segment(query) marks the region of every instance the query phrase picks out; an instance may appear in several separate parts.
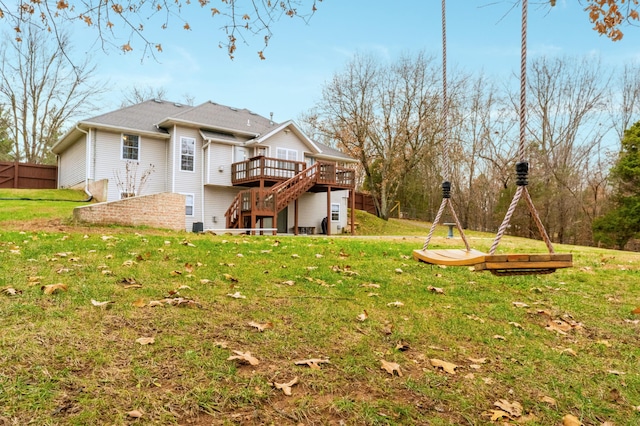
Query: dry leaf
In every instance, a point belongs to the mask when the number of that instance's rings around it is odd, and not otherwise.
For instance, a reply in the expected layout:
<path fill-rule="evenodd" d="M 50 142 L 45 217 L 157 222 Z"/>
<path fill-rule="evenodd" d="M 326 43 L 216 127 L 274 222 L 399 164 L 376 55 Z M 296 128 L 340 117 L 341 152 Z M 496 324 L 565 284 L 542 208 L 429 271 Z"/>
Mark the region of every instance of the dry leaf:
<path fill-rule="evenodd" d="M 58 283 L 56 284 L 46 285 L 41 287 L 41 291 L 42 290 L 44 294 L 53 294 L 58 291 L 68 291 L 68 287 L 66 284 Z"/>
<path fill-rule="evenodd" d="M 22 293 L 23 292 L 12 287 L 6 287 L 2 289 L 1 288 L 0 292 L 7 295 L 12 296 L 14 296 Z"/>
<path fill-rule="evenodd" d="M 458 366 L 452 363 L 437 359 L 431 359 L 429 360 L 432 366 L 437 368 L 441 368 L 446 372 L 450 374 L 455 375 L 455 370 Z"/>
<path fill-rule="evenodd" d="M 244 353 L 240 351 L 234 350 L 235 356 L 231 356 L 226 360 L 238 360 L 242 362 L 248 363 L 253 366 L 258 365 L 260 361 L 256 358 L 252 356 L 250 352 L 246 352 Z"/>
<path fill-rule="evenodd" d="M 361 284 L 360 287 L 375 288 L 380 288 L 380 284 L 368 283 L 366 284 Z"/>
<path fill-rule="evenodd" d="M 632 314 L 640 314 L 640 306 L 631 311 Z"/>
<path fill-rule="evenodd" d="M 116 302 L 110 301 L 99 302 L 93 299 L 91 299 L 91 302 L 93 306 L 99 307 L 103 307 Z"/>
<path fill-rule="evenodd" d="M 520 329 L 524 329 L 522 325 L 516 322 L 512 322 L 512 321 L 507 324 L 514 326 L 516 328 Z"/>
<path fill-rule="evenodd" d="M 467 359 L 476 364 L 482 364 L 486 363 L 487 359 L 485 358 L 469 358 Z"/>
<path fill-rule="evenodd" d="M 161 301 L 157 301 L 153 300 L 155 301 L 150 301 L 148 304 L 149 308 L 150 307 L 164 306 L 164 303 Z"/>
<path fill-rule="evenodd" d="M 403 273 L 403 270 L 400 268 L 396 268 L 395 271 L 396 273 L 401 274 Z"/>
<path fill-rule="evenodd" d="M 566 354 L 575 357 L 577 357 L 577 353 L 572 349 L 570 348 L 566 348 L 561 351 L 562 354 Z"/>
<path fill-rule="evenodd" d="M 307 359 L 305 360 L 297 361 L 293 364 L 298 365 L 306 365 L 310 367 L 312 369 L 320 369 L 320 364 L 329 363 L 331 362 L 327 359 Z"/>
<path fill-rule="evenodd" d="M 390 362 L 384 360 L 380 360 L 382 365 L 381 364 L 381 369 L 382 369 L 386 370 L 389 374 L 394 375 L 394 371 L 397 372 L 399 377 L 402 377 L 402 373 L 400 369 L 400 365 L 396 363 Z"/>
<path fill-rule="evenodd" d="M 135 307 L 141 308 L 146 306 L 146 302 L 142 299 L 137 299 L 136 301 L 132 302 L 132 305 Z"/>
<path fill-rule="evenodd" d="M 141 345 L 147 345 L 155 343 L 155 338 L 153 337 L 142 337 L 135 340 L 135 341 Z"/>
<path fill-rule="evenodd" d="M 548 396 L 544 396 L 541 398 L 541 402 L 544 402 L 554 407 L 558 406 L 557 405 L 557 401 L 553 398 Z"/>
<path fill-rule="evenodd" d="M 139 418 L 143 417 L 143 412 L 139 410 L 133 410 L 129 412 L 126 414 L 130 417 L 135 418 Z"/>
<path fill-rule="evenodd" d="M 259 332 L 263 332 L 266 329 L 273 328 L 273 323 L 271 322 L 262 323 L 262 324 L 252 321 L 247 324 L 250 326 L 256 328 Z"/>
<path fill-rule="evenodd" d="M 494 339 L 499 340 L 506 341 L 506 338 L 504 336 L 500 335 L 496 335 L 492 336 Z"/>
<path fill-rule="evenodd" d="M 482 413 L 486 416 L 490 416 L 491 421 L 496 421 L 501 419 L 504 417 L 509 417 L 509 415 L 507 412 L 500 410 L 496 410 L 492 409 L 490 410 Z"/>
<path fill-rule="evenodd" d="M 563 426 L 583 426 L 583 423 L 576 417 L 570 414 L 568 414 L 563 417 Z"/>
<path fill-rule="evenodd" d="M 359 314 L 357 317 L 358 320 L 360 321 L 364 321 L 368 318 L 368 314 L 366 310 L 363 310 L 363 313 Z"/>
<path fill-rule="evenodd" d="M 200 282 L 202 284 L 209 284 L 213 282 L 214 281 L 212 281 L 208 279 L 201 279 Z"/>
<path fill-rule="evenodd" d="M 285 395 L 290 396 L 291 396 L 292 392 L 291 387 L 298 383 L 298 378 L 297 376 L 289 382 L 287 383 L 278 383 L 274 382 L 273 384 L 277 389 L 281 389 Z"/>
<path fill-rule="evenodd" d="M 444 290 L 441 288 L 436 287 L 432 286 L 429 286 L 426 288 L 432 292 L 439 294 L 444 294 Z"/>
<path fill-rule="evenodd" d="M 170 275 L 173 276 L 178 276 L 182 275 L 182 272 L 177 270 L 174 270 L 170 272 Z"/>
<path fill-rule="evenodd" d="M 404 303 L 403 303 L 399 301 L 395 301 L 395 302 L 388 303 L 387 306 L 392 306 L 399 307 L 404 306 Z"/>
<path fill-rule="evenodd" d="M 295 285 L 295 281 L 291 280 L 288 280 L 283 282 L 281 283 L 285 285 L 291 286 Z"/>
<path fill-rule="evenodd" d="M 530 306 L 525 303 L 521 302 L 512 302 L 513 305 L 518 308 L 527 308 Z"/>
<path fill-rule="evenodd" d="M 232 276 L 231 274 L 226 273 L 222 275 L 224 276 L 224 278 L 230 281 L 234 282 L 238 282 L 238 279 Z"/>
<path fill-rule="evenodd" d="M 522 413 L 523 406 L 517 401 L 511 402 L 505 399 L 498 400 L 493 405 L 505 411 L 511 415 L 509 416 L 516 417 L 521 417 Z"/>
<path fill-rule="evenodd" d="M 227 296 L 238 299 L 246 299 L 246 296 L 243 295 L 239 292 L 238 292 L 231 294 L 227 294 Z"/>

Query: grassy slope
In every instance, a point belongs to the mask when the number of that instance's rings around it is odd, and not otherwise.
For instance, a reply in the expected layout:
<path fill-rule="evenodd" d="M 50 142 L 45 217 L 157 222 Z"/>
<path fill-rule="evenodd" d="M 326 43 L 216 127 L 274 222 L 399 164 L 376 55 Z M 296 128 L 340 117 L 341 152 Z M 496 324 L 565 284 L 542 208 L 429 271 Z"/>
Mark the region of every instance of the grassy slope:
<path fill-rule="evenodd" d="M 636 425 L 640 420 L 640 350 L 638 346 L 638 317 L 630 312 L 640 304 L 639 254 L 569 246 L 555 248 L 574 253 L 576 267 L 545 276 L 500 278 L 462 268 L 440 268 L 412 262 L 411 251 L 420 247 L 428 230 L 423 223 L 383 222 L 369 215 L 357 213 L 358 231 L 400 237 L 229 237 L 114 228 L 17 231 L 3 221 L 0 233 L 0 289 L 15 288 L 17 295 L 0 294 L 0 317 L 4 319 L 0 346 L 0 424 L 130 424 L 130 410 L 140 410 L 144 415 L 135 424 L 370 424 L 492 424 L 491 415 L 513 424 L 556 425 L 569 413 L 591 426 L 610 421 L 618 425 Z M 506 237 L 500 250 L 546 250 L 540 242 Z M 150 302 L 180 296 L 193 302 L 191 306 L 150 307 Z M 460 239 L 445 239 L 446 229 L 440 228 L 432 241 L 433 247 L 460 245 Z M 261 361 L 254 367 L 230 358 L 235 351 L 250 352 Z M 472 246 L 485 250 L 491 243 L 491 235 L 470 233 Z M 310 357 L 330 360 L 318 370 L 293 364 Z M 299 380 L 288 397 L 271 384 Z M 436 358 L 456 365 L 453 375 L 431 365 Z M 69 290 L 45 295 L 41 286 L 64 283 Z M 381 369 L 381 360 L 398 364 L 402 376 Z M 495 411 L 499 400 L 508 400 L 512 418 Z M 155 337 L 155 343 L 143 346 L 135 342 L 140 337 Z M 262 333 L 248 323 L 271 324 Z M 112 302 L 104 308 L 91 305 L 91 300 Z M 514 403 L 523 405 L 519 416 Z"/>

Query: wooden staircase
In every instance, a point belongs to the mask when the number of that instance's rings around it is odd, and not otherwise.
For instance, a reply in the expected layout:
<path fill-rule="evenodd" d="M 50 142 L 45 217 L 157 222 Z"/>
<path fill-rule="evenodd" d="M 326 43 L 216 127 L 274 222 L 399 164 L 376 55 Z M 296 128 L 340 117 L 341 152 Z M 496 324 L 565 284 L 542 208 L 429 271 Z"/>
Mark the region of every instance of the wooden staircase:
<path fill-rule="evenodd" d="M 225 214 L 227 229 L 242 228 L 255 228 L 255 220 L 269 217 L 273 218 L 274 222 L 278 213 L 315 185 L 327 180 L 327 175 L 332 168 L 332 174 L 335 176 L 335 165 L 323 162 L 318 162 L 302 171 L 291 178 L 268 188 L 253 188 L 239 192 L 234 199 Z M 334 177 L 328 180 L 336 181 Z M 246 223 L 248 218 L 251 223 Z"/>

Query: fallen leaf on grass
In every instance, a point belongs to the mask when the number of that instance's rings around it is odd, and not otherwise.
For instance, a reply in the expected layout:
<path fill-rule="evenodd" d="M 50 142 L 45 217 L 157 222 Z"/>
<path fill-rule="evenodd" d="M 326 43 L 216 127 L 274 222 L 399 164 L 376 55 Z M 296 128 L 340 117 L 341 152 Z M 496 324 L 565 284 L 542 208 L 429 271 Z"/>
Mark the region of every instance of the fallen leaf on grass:
<path fill-rule="evenodd" d="M 506 399 L 502 399 L 495 402 L 494 401 L 494 405 L 502 410 L 506 411 L 510 416 L 515 417 L 519 417 L 522 415 L 522 411 L 523 407 L 518 401 L 510 402 Z"/>
<path fill-rule="evenodd" d="M 455 375 L 455 370 L 458 366 L 452 363 L 437 359 L 430 359 L 429 361 L 433 367 L 440 368 L 444 370 L 446 372 L 450 374 Z"/>
<path fill-rule="evenodd" d="M 553 407 L 556 407 L 557 403 L 557 401 L 553 398 L 548 396 L 544 396 L 541 398 L 541 402 L 547 403 Z"/>
<path fill-rule="evenodd" d="M 238 299 L 246 299 L 246 296 L 243 295 L 239 292 L 238 292 L 231 294 L 227 294 L 227 296 Z"/>
<path fill-rule="evenodd" d="M 227 360 L 238 360 L 242 362 L 247 363 L 253 366 L 257 365 L 259 364 L 259 360 L 253 356 L 252 356 L 250 352 L 243 352 L 235 350 L 233 351 L 236 355 L 228 357 Z"/>
<path fill-rule="evenodd" d="M 429 286 L 426 288 L 432 292 L 439 294 L 445 294 L 443 289 L 441 288 L 436 287 L 432 286 Z"/>
<path fill-rule="evenodd" d="M 54 294 L 55 292 L 62 291 L 68 291 L 68 287 L 66 284 L 60 283 L 56 283 L 58 284 L 53 284 L 42 286 L 41 289 L 42 290 L 44 294 Z"/>
<path fill-rule="evenodd" d="M 329 363 L 331 362 L 327 359 L 307 359 L 305 360 L 297 361 L 293 364 L 298 365 L 306 365 L 310 367 L 312 369 L 320 369 L 320 364 Z"/>
<path fill-rule="evenodd" d="M 506 411 L 492 409 L 481 413 L 484 415 L 490 417 L 491 421 L 496 421 L 501 419 L 505 417 L 509 418 L 509 413 L 505 412 Z"/>
<path fill-rule="evenodd" d="M 393 376 L 395 371 L 399 375 L 397 376 L 402 377 L 402 373 L 400 367 L 401 366 L 397 363 L 389 362 L 384 360 L 380 360 L 381 362 L 381 369 L 383 369 Z"/>
<path fill-rule="evenodd" d="M 153 337 L 142 337 L 137 339 L 136 338 L 135 342 L 140 344 L 141 345 L 147 345 L 155 343 L 155 338 Z"/>
<path fill-rule="evenodd" d="M 2 293 L 10 296 L 14 296 L 22 293 L 23 292 L 12 287 L 6 287 L 1 290 L 0 291 Z"/>
<path fill-rule="evenodd" d="M 285 395 L 287 396 L 291 396 L 292 394 L 292 386 L 293 386 L 298 383 L 298 377 L 296 376 L 295 378 L 290 381 L 286 383 L 278 383 L 274 382 L 273 385 L 274 386 L 278 389 L 282 390 Z"/>
<path fill-rule="evenodd" d="M 607 370 L 607 373 L 614 375 L 621 376 L 626 374 L 626 373 L 621 371 L 615 370 Z"/>
<path fill-rule="evenodd" d="M 399 301 L 395 301 L 395 302 L 388 303 L 387 306 L 392 306 L 399 307 L 404 306 L 404 303 L 403 303 Z"/>
<path fill-rule="evenodd" d="M 141 308 L 146 306 L 147 305 L 145 301 L 142 299 L 137 299 L 136 301 L 132 302 L 132 305 L 135 307 Z"/>
<path fill-rule="evenodd" d="M 209 284 L 213 282 L 214 281 L 212 281 L 208 279 L 201 279 L 200 282 L 202 284 Z"/>
<path fill-rule="evenodd" d="M 291 280 L 288 280 L 283 282 L 281 283 L 285 285 L 291 286 L 295 285 L 295 281 Z"/>
<path fill-rule="evenodd" d="M 183 240 L 180 244 L 185 246 L 192 247 L 196 247 L 195 245 L 187 240 Z"/>
<path fill-rule="evenodd" d="M 380 288 L 380 284 L 368 283 L 366 284 L 361 284 L 360 287 L 371 288 Z"/>
<path fill-rule="evenodd" d="M 225 273 L 223 275 L 225 279 L 230 281 L 233 282 L 238 282 L 238 279 L 234 277 L 231 274 Z"/>
<path fill-rule="evenodd" d="M 259 332 L 263 332 L 266 329 L 273 328 L 273 323 L 271 322 L 262 323 L 262 324 L 252 321 L 247 324 L 250 326 L 256 328 Z"/>
<path fill-rule="evenodd" d="M 506 338 L 504 336 L 500 335 L 496 335 L 492 336 L 494 339 L 499 340 L 506 341 Z"/>
<path fill-rule="evenodd" d="M 518 308 L 527 308 L 530 306 L 525 303 L 515 301 L 517 302 L 512 302 L 513 305 Z"/>
<path fill-rule="evenodd" d="M 143 412 L 139 410 L 133 410 L 129 412 L 126 414 L 130 417 L 135 418 L 139 418 L 143 417 Z"/>
<path fill-rule="evenodd" d="M 631 311 L 632 314 L 636 314 L 640 315 L 640 306 Z"/>
<path fill-rule="evenodd" d="M 366 310 L 363 310 L 363 313 L 362 313 L 357 316 L 357 320 L 361 321 L 361 322 L 365 321 L 368 317 L 368 314 Z"/>
<path fill-rule="evenodd" d="M 93 299 L 91 299 L 91 303 L 93 306 L 100 307 L 105 307 L 111 304 L 115 303 L 116 302 L 110 301 L 106 301 L 100 302 Z"/>
<path fill-rule="evenodd" d="M 563 426 L 583 426 L 583 423 L 576 417 L 570 414 L 568 414 L 563 417 Z"/>
<path fill-rule="evenodd" d="M 404 271 L 400 268 L 396 268 L 395 271 L 397 274 L 402 274 L 403 272 Z"/>

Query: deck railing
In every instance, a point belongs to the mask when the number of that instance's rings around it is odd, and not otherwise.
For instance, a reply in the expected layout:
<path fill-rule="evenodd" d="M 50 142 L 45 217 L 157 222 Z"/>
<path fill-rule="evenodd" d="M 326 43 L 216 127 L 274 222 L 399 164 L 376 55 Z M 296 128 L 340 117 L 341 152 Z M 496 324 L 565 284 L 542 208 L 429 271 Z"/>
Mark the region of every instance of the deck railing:
<path fill-rule="evenodd" d="M 259 156 L 240 162 L 231 164 L 231 168 L 232 184 L 239 184 L 260 179 L 273 180 L 286 180 L 291 178 L 306 168 L 306 163 L 302 162 L 278 159 L 269 157 Z"/>
<path fill-rule="evenodd" d="M 316 184 L 333 185 L 350 188 L 355 187 L 355 171 L 345 167 L 338 166 L 334 163 L 319 161 L 307 168 L 303 168 L 289 178 L 271 187 L 265 188 L 253 188 L 241 191 L 237 194 L 225 215 L 227 219 L 227 227 L 230 228 L 243 225 L 239 223 L 243 213 L 251 212 L 257 216 L 274 216 L 280 210 Z M 250 170 L 256 170 L 267 171 L 272 176 L 275 169 L 269 168 L 260 169 L 250 162 L 254 160 L 274 160 L 263 157 L 254 159 L 232 165 L 232 172 L 241 174 Z M 297 170 L 300 165 L 305 165 L 305 163 L 289 162 L 289 166 L 277 167 L 278 173 L 284 170 Z M 248 180 L 259 179 L 261 175 L 255 174 L 251 177 L 241 177 Z M 285 163 L 287 160 L 275 160 Z M 261 164 L 270 164 L 266 161 Z"/>

